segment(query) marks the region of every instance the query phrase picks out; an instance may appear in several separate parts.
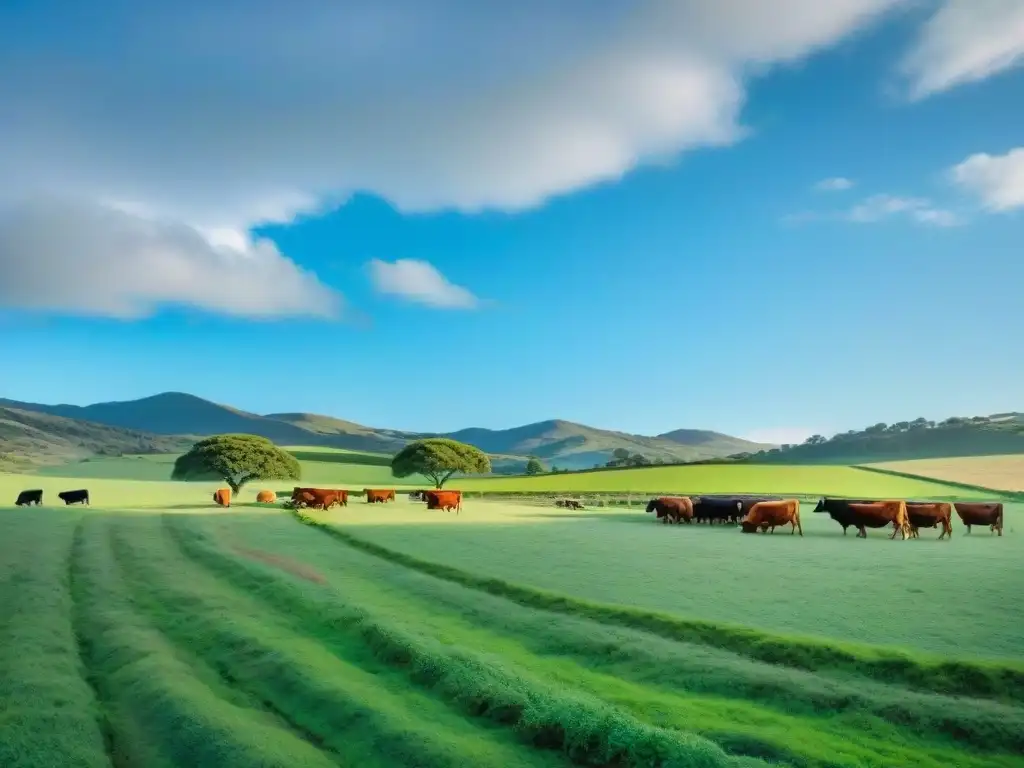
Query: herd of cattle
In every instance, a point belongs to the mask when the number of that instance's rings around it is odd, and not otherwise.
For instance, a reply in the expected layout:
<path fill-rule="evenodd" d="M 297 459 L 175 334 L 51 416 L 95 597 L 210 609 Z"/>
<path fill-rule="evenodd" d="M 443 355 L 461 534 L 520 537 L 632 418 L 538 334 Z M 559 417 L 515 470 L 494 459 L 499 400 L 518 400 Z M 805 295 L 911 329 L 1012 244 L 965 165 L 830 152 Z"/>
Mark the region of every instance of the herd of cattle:
<path fill-rule="evenodd" d="M 972 526 L 985 526 L 1002 537 L 1003 523 L 1003 504 L 996 502 L 928 502 L 896 500 L 843 499 L 825 497 L 818 501 L 814 513 L 826 513 L 843 528 L 844 536 L 851 526 L 858 530 L 857 537 L 866 538 L 866 529 L 893 526 L 892 539 L 900 532 L 902 539 L 917 537 L 919 528 L 936 528 L 940 530 L 939 539 L 952 536 L 952 514 L 954 509 L 969 533 Z M 651 499 L 646 508 L 647 513 L 654 513 L 662 523 L 715 523 L 739 525 L 744 533 L 771 532 L 778 526 L 791 525 L 791 534 L 803 534 L 800 519 L 800 501 L 769 496 L 695 496 L 691 497 L 662 497 Z"/>
<path fill-rule="evenodd" d="M 919 528 L 938 528 L 940 539 L 952 536 L 952 512 L 956 512 L 969 533 L 972 526 L 985 526 L 1002 537 L 1003 525 L 1003 504 L 996 502 L 927 502 L 896 500 L 842 499 L 825 497 L 818 501 L 814 513 L 826 513 L 842 527 L 845 536 L 849 527 L 857 528 L 857 537 L 866 538 L 866 529 L 893 526 L 892 539 L 900 532 L 903 539 L 917 537 Z M 681 524 L 701 523 L 739 525 L 744 533 L 773 532 L 777 526 L 791 525 L 791 533 L 803 535 L 799 501 L 775 496 L 721 495 L 652 498 L 647 505 L 646 512 L 655 514 L 662 523 Z M 348 490 L 295 487 L 286 507 L 324 510 L 348 504 Z M 462 492 L 457 490 L 422 490 L 408 493 L 410 500 L 426 502 L 428 509 L 453 510 L 457 513 L 461 510 Z M 386 503 L 396 501 L 395 489 L 367 489 L 363 492 L 367 503 Z M 42 505 L 43 489 L 32 489 L 19 492 L 15 506 Z M 56 494 L 65 504 L 90 503 L 88 489 L 76 489 Z M 231 488 L 221 488 L 214 492 L 213 500 L 218 506 L 231 507 Z M 572 499 L 557 499 L 556 506 L 568 509 L 583 509 L 582 503 Z M 258 503 L 275 503 L 276 493 L 262 489 L 257 496 Z"/>
<path fill-rule="evenodd" d="M 78 503 L 89 505 L 89 493 L 87 489 L 78 489 L 74 490 L 58 492 L 57 496 L 67 505 Z M 41 505 L 43 500 L 43 489 L 31 489 L 20 492 L 15 503 L 16 506 Z"/>

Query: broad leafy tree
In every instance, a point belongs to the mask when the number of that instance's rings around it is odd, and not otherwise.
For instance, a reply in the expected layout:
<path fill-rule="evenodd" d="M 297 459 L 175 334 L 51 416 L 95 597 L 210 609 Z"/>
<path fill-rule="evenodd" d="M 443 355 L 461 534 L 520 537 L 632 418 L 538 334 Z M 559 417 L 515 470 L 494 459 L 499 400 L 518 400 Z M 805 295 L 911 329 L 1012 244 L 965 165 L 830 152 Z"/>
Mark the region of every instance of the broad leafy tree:
<path fill-rule="evenodd" d="M 415 474 L 420 474 L 432 480 L 438 490 L 456 472 L 468 474 L 481 473 L 489 473 L 491 469 L 490 461 L 487 455 L 476 447 L 446 438 L 429 438 L 410 443 L 395 455 L 391 464 L 393 475 L 399 479 Z"/>
<path fill-rule="evenodd" d="M 528 475 L 535 475 L 543 473 L 545 470 L 544 466 L 540 460 L 536 457 L 531 456 L 526 464 L 525 473 Z"/>
<path fill-rule="evenodd" d="M 207 438 L 194 444 L 190 451 L 176 460 L 172 474 L 173 480 L 186 480 L 199 479 L 213 475 L 223 479 L 236 495 L 246 483 L 255 480 L 301 480 L 301 465 L 294 456 L 278 447 L 264 437 L 242 434 L 225 434 Z"/>

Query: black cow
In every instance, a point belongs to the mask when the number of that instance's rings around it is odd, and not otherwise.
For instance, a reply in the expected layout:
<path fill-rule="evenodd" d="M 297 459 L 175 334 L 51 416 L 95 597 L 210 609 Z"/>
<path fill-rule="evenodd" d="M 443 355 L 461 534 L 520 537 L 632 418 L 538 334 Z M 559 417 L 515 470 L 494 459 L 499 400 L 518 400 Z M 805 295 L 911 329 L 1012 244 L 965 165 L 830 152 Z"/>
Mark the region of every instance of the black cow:
<path fill-rule="evenodd" d="M 736 522 L 740 517 L 742 503 L 740 499 L 732 497 L 700 496 L 691 498 L 693 505 L 693 517 L 698 523 L 707 521 L 711 525 L 718 521 L 724 524 L 730 521 Z"/>
<path fill-rule="evenodd" d="M 826 512 L 838 523 L 842 526 L 844 535 L 847 535 L 847 528 L 852 526 L 857 527 L 858 523 L 858 515 L 849 508 L 849 504 L 873 503 L 877 500 L 863 499 L 842 499 L 822 497 L 813 512 L 817 513 Z"/>
<path fill-rule="evenodd" d="M 77 503 L 89 504 L 89 493 L 87 489 L 80 489 L 76 490 L 59 492 L 58 497 L 63 500 L 66 505 Z"/>
<path fill-rule="evenodd" d="M 426 491 L 413 491 L 408 494 L 408 498 L 412 501 L 426 501 Z"/>
<path fill-rule="evenodd" d="M 15 503 L 18 506 L 22 506 L 34 504 L 38 506 L 42 503 L 43 489 L 33 489 L 31 490 L 25 490 L 20 492 Z"/>

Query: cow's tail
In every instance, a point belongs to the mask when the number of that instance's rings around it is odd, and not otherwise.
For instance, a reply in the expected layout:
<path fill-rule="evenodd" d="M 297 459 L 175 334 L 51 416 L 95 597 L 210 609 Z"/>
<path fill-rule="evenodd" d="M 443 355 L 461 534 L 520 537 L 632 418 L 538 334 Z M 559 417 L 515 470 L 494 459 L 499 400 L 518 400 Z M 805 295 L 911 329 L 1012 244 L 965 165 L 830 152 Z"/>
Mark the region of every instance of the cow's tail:
<path fill-rule="evenodd" d="M 999 505 L 998 512 L 996 520 L 997 529 L 1001 536 L 1003 528 L 1003 521 L 1004 509 L 1003 505 Z"/>

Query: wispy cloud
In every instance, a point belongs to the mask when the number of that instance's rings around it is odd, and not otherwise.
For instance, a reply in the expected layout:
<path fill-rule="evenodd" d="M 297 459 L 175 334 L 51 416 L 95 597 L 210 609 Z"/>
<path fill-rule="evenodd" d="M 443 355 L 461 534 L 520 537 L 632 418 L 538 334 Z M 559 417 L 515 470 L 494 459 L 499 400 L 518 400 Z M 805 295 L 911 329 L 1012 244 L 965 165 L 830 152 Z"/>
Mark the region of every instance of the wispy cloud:
<path fill-rule="evenodd" d="M 848 178 L 842 177 L 830 177 L 817 182 L 813 187 L 819 191 L 842 191 L 850 189 L 854 186 L 854 182 Z"/>
<path fill-rule="evenodd" d="M 871 196 L 846 211 L 846 217 L 849 221 L 859 223 L 871 223 L 878 222 L 900 215 L 909 217 L 921 223 L 937 226 L 953 226 L 962 222 L 953 212 L 935 207 L 929 199 L 885 194 L 877 194 Z"/>
<path fill-rule="evenodd" d="M 909 80 L 909 96 L 916 100 L 968 83 L 980 81 L 1024 63 L 1024 2 L 1020 0 L 945 0 L 935 14 L 925 23 L 916 42 L 901 62 L 900 71 Z"/>
<path fill-rule="evenodd" d="M 388 262 L 373 258 L 368 264 L 370 278 L 375 288 L 379 293 L 398 296 L 410 301 L 441 309 L 474 309 L 480 304 L 480 300 L 464 287 L 451 283 L 432 265 L 425 261 L 410 259 L 399 259 L 394 262 Z"/>
<path fill-rule="evenodd" d="M 979 198 L 983 206 L 989 211 L 998 212 L 1024 207 L 1024 147 L 1018 147 L 999 157 L 984 153 L 973 154 L 951 169 L 949 174 L 953 182 Z"/>

